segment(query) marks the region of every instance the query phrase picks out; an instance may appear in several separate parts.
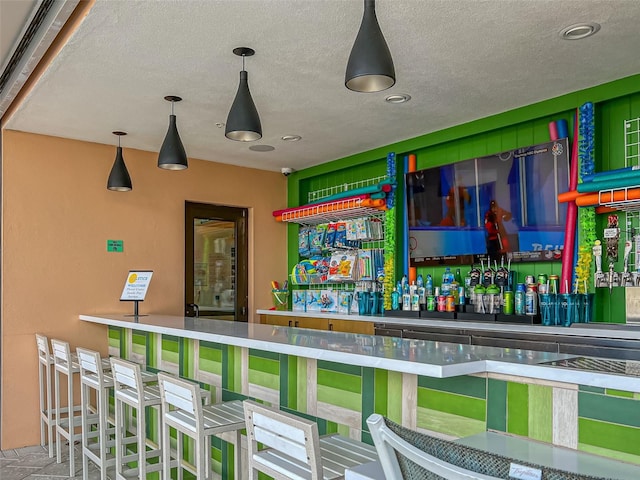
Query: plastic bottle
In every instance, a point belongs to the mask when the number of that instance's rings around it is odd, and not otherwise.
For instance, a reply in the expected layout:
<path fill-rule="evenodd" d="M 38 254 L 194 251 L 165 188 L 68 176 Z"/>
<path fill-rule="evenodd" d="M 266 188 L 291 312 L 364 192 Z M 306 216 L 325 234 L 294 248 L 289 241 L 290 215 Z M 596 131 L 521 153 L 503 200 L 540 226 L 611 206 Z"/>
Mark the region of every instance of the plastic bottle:
<path fill-rule="evenodd" d="M 460 268 L 457 268 L 454 277 L 454 281 L 458 283 L 459 286 L 463 284 L 461 276 L 461 272 Z"/>
<path fill-rule="evenodd" d="M 399 299 L 400 295 L 396 288 L 394 288 L 391 294 L 392 308 L 392 310 L 400 310 L 400 301 Z"/>
<path fill-rule="evenodd" d="M 446 269 L 442 276 L 441 293 L 443 295 L 448 296 L 450 291 L 450 286 L 453 280 L 453 274 L 450 269 L 450 267 L 446 267 Z"/>
<path fill-rule="evenodd" d="M 515 305 L 514 311 L 516 315 L 525 315 L 525 285 L 522 283 L 518 283 L 514 298 L 514 307 Z"/>
<path fill-rule="evenodd" d="M 425 284 L 425 294 L 428 296 L 434 295 L 434 290 L 433 279 L 431 275 L 427 273 Z"/>

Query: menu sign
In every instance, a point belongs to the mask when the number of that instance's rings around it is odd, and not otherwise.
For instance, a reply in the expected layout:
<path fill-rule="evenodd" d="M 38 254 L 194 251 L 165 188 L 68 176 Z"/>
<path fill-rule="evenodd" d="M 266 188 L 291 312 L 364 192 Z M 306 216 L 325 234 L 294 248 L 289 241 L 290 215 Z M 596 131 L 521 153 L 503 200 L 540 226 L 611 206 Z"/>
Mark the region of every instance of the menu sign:
<path fill-rule="evenodd" d="M 145 297 L 151 279 L 154 271 L 141 271 L 135 270 L 129 272 L 120 300 L 123 301 L 143 301 Z"/>

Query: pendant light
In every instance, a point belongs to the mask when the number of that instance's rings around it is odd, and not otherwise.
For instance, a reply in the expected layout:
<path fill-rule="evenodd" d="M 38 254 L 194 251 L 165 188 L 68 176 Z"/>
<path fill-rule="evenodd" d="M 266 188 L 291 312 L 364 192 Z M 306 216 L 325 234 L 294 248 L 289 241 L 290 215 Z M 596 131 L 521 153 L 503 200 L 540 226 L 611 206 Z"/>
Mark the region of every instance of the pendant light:
<path fill-rule="evenodd" d="M 225 135 L 228 139 L 246 142 L 258 140 L 262 137 L 262 131 L 260 119 L 257 110 L 250 93 L 248 85 L 248 74 L 245 70 L 245 57 L 254 55 L 255 51 L 247 47 L 238 47 L 233 50 L 234 54 L 242 57 L 243 67 L 240 73 L 240 83 L 234 100 L 226 122 Z"/>
<path fill-rule="evenodd" d="M 390 51 L 378 23 L 375 11 L 375 0 L 364 0 L 364 12 L 361 25 L 349 57 L 345 78 L 345 85 L 349 90 L 368 93 L 386 90 L 395 84 L 395 71 Z"/>
<path fill-rule="evenodd" d="M 176 124 L 176 117 L 174 114 L 174 103 L 182 100 L 182 98 L 177 96 L 166 96 L 163 98 L 171 103 L 171 114 L 169 118 L 169 126 L 158 157 L 158 167 L 169 170 L 183 170 L 189 167 L 186 153 L 178 132 Z"/>
<path fill-rule="evenodd" d="M 122 148 L 120 144 L 120 137 L 128 134 L 126 132 L 118 131 L 114 131 L 113 134 L 118 136 L 118 146 L 115 160 L 108 179 L 107 188 L 113 191 L 132 191 L 132 183 L 123 158 L 122 152 Z"/>

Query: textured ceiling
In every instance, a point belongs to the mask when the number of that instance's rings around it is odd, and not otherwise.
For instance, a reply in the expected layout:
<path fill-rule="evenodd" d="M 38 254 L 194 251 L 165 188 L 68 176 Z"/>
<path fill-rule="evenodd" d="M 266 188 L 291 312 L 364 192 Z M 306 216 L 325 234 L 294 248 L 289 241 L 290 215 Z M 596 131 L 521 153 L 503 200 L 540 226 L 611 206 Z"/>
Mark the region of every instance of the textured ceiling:
<path fill-rule="evenodd" d="M 247 0 L 113 1 L 99 0 L 6 126 L 13 129 L 115 145 L 114 129 L 128 131 L 122 146 L 158 152 L 167 128 L 170 106 L 162 97 L 177 94 L 185 100 L 175 105 L 179 131 L 189 157 L 272 170 L 289 167 L 300 169 L 371 149 L 640 72 L 640 0 L 377 0 L 377 15 L 394 60 L 398 83 L 388 91 L 369 94 L 351 92 L 344 87 L 345 65 L 362 17 L 362 0 Z M 238 86 L 241 59 L 231 53 L 236 46 L 250 46 L 257 51 L 246 63 L 251 91 L 262 121 L 263 139 L 245 144 L 227 140 L 216 122 L 224 122 Z M 558 34 L 566 26 L 580 22 L 597 22 L 603 27 L 595 36 L 579 41 L 563 41 Z M 407 93 L 412 101 L 394 106 L 383 101 L 391 93 Z M 274 145 L 274 152 L 252 152 L 249 145 Z M 300 142 L 283 142 L 280 137 L 291 133 L 303 136 Z"/>

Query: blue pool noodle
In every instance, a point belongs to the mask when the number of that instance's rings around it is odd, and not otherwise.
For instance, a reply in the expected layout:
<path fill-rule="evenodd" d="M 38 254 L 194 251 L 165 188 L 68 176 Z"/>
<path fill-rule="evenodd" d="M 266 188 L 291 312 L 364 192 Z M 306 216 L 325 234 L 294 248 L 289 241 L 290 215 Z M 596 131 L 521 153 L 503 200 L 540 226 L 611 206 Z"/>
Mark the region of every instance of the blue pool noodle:
<path fill-rule="evenodd" d="M 568 138 L 568 124 L 566 120 L 565 119 L 561 119 L 556 121 L 557 130 L 558 138 L 560 139 L 564 138 Z"/>

